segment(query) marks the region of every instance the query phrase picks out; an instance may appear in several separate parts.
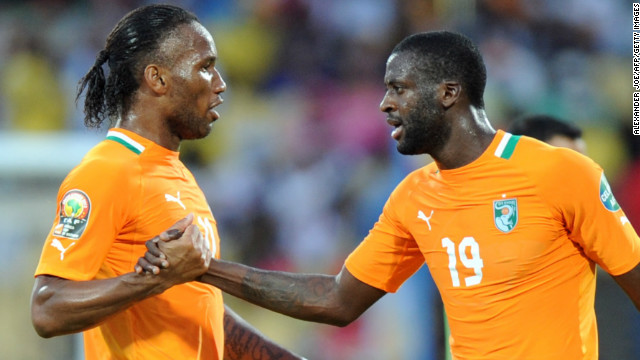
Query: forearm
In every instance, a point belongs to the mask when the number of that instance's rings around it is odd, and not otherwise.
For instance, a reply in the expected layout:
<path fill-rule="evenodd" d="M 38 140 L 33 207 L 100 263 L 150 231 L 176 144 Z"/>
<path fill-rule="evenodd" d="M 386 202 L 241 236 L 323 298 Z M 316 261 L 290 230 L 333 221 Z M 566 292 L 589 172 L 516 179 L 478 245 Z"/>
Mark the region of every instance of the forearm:
<path fill-rule="evenodd" d="M 224 360 L 300 360 L 302 358 L 274 343 L 245 321 L 229 308 L 225 306 L 224 324 L 225 338 Z"/>
<path fill-rule="evenodd" d="M 296 274 L 283 272 L 260 270 L 240 264 L 219 260 L 210 262 L 209 270 L 198 280 L 217 287 L 227 293 L 265 308 L 293 317 L 304 320 L 343 326 L 352 320 L 344 320 L 344 313 L 340 311 L 342 303 L 338 297 L 338 288 L 335 276 L 312 274 Z"/>
<path fill-rule="evenodd" d="M 32 297 L 32 320 L 37 332 L 44 337 L 57 336 L 81 331 L 94 327 L 109 317 L 129 307 L 136 302 L 162 292 L 167 288 L 161 278 L 152 276 L 129 273 L 118 277 L 102 280 L 80 281 L 73 281 L 51 276 L 40 276 L 36 279 L 36 283 Z"/>

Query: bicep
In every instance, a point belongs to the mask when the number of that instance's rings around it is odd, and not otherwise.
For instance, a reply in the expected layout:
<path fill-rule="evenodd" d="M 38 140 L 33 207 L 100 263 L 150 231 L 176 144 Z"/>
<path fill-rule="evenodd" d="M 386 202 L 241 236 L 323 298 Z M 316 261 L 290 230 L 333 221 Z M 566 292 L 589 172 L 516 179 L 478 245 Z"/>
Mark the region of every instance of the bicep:
<path fill-rule="evenodd" d="M 358 317 L 372 305 L 386 294 L 387 292 L 367 284 L 358 279 L 348 271 L 347 267 L 343 267 L 336 279 L 338 290 L 338 296 L 340 300 L 341 308 L 347 318 L 354 320 Z"/>
<path fill-rule="evenodd" d="M 618 284 L 627 294 L 638 310 L 640 311 L 640 263 L 631 270 L 621 275 L 616 276 L 612 276 Z"/>

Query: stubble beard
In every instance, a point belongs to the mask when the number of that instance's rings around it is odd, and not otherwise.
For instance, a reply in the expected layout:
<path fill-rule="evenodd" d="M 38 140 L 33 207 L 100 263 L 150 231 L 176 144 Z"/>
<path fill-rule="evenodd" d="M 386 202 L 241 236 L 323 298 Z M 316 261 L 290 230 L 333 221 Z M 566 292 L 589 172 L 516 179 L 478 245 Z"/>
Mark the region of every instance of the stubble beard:
<path fill-rule="evenodd" d="M 169 128 L 171 129 L 172 133 L 178 136 L 182 140 L 191 140 L 200 139 L 208 136 L 211 131 L 210 123 L 206 117 L 201 117 L 193 112 L 193 106 L 184 104 L 177 107 L 175 112 L 167 119 Z"/>
<path fill-rule="evenodd" d="M 404 133 L 397 145 L 397 151 L 404 155 L 434 154 L 439 152 L 444 146 L 449 138 L 451 132 L 451 128 L 449 124 L 444 118 L 444 111 L 440 108 L 435 100 L 430 96 L 422 96 L 415 108 L 403 121 Z"/>

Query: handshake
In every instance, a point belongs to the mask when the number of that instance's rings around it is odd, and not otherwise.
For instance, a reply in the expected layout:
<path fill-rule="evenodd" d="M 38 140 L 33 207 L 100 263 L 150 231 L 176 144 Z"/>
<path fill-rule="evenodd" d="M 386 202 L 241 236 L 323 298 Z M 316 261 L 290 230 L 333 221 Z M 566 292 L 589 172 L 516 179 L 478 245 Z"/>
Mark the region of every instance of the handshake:
<path fill-rule="evenodd" d="M 138 261 L 134 267 L 136 273 L 142 275 L 157 275 L 165 278 L 170 286 L 196 280 L 208 270 L 212 255 L 209 247 L 198 228 L 193 222 L 193 213 L 178 221 L 167 230 L 145 243 L 147 251 Z"/>

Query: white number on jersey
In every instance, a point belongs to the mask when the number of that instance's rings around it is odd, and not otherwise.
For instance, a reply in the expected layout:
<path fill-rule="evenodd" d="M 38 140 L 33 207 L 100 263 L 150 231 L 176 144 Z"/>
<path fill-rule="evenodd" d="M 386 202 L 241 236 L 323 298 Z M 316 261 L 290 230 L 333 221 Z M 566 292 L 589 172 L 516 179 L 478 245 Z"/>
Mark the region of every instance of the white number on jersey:
<path fill-rule="evenodd" d="M 212 256 L 215 256 L 216 252 L 216 245 L 213 227 L 212 226 L 208 218 L 199 216 L 197 218 L 199 226 L 204 230 L 204 239 L 208 249 L 212 251 Z"/>
<path fill-rule="evenodd" d="M 464 237 L 458 247 L 458 251 L 461 263 L 465 267 L 474 270 L 475 275 L 471 276 L 465 278 L 465 286 L 471 286 L 476 285 L 480 283 L 482 279 L 482 274 L 483 262 L 480 256 L 479 246 L 473 237 Z M 457 263 L 455 242 L 446 237 L 442 239 L 442 246 L 446 249 L 449 259 L 449 264 L 448 264 L 451 275 L 452 281 L 454 287 L 460 287 L 460 282 L 459 275 L 456 267 Z M 471 255 L 470 259 L 467 255 L 467 247 Z"/>

